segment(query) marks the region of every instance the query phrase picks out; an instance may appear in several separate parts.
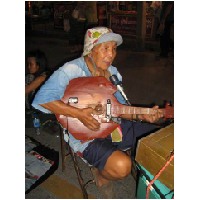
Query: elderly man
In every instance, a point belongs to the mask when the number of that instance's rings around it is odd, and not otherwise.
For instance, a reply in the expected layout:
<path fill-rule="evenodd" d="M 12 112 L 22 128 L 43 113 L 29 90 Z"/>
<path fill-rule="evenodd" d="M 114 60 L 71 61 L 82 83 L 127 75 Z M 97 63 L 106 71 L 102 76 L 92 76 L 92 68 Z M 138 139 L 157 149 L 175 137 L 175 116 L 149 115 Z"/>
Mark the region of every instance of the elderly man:
<path fill-rule="evenodd" d="M 85 36 L 83 53 L 81 57 L 66 63 L 56 71 L 54 73 L 40 90 L 37 94 L 32 104 L 35 108 L 47 113 L 52 113 L 78 119 L 88 130 L 97 131 L 101 128 L 101 123 L 92 116 L 96 111 L 92 108 L 88 107 L 84 108 L 77 108 L 65 103 L 61 100 L 68 85 L 70 80 L 80 77 L 103 76 L 109 79 L 109 76 L 116 75 L 120 82 L 122 78 L 116 67 L 112 66 L 113 60 L 115 59 L 117 52 L 117 46 L 121 45 L 123 41 L 121 35 L 113 33 L 111 29 L 104 27 L 96 27 L 87 30 Z M 126 147 L 134 148 L 136 139 L 136 137 L 141 135 L 150 130 L 151 129 L 142 128 L 137 126 L 144 123 L 137 123 L 136 120 L 144 120 L 148 122 L 155 122 L 164 115 L 158 110 L 158 105 L 153 108 L 159 111 L 152 115 L 137 114 L 125 114 L 120 116 L 122 119 L 118 129 L 117 130 L 122 137 L 121 140 L 116 142 L 112 140 L 111 134 L 110 132 L 106 138 L 96 138 L 84 141 L 77 139 L 69 132 L 69 137 L 70 145 L 75 152 L 80 152 L 88 163 L 95 167 L 94 173 L 96 184 L 103 196 L 103 198 L 114 198 L 112 191 L 112 181 L 123 179 L 125 177 L 131 172 L 131 158 L 122 151 L 128 148 Z M 125 104 L 126 102 L 120 93 L 116 92 L 115 96 L 121 104 Z"/>

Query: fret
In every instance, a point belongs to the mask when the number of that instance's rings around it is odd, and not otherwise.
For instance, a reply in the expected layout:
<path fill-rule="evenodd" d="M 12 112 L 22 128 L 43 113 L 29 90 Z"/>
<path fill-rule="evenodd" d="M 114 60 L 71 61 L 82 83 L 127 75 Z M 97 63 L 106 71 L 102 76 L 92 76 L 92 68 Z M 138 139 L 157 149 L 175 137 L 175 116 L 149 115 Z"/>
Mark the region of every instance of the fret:
<path fill-rule="evenodd" d="M 112 108 L 111 109 L 113 114 L 153 114 L 155 112 L 154 109 L 150 108 L 137 107 L 133 107 L 124 105 L 112 105 Z"/>

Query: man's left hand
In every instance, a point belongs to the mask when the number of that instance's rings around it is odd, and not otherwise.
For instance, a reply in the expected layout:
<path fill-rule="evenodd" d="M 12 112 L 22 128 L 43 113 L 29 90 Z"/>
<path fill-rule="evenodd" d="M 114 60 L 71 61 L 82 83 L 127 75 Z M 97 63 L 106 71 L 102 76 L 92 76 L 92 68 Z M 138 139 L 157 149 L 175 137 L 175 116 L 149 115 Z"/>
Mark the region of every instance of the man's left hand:
<path fill-rule="evenodd" d="M 138 115 L 138 119 L 146 122 L 154 123 L 158 121 L 159 119 L 164 117 L 163 112 L 162 110 L 159 110 L 159 106 L 155 106 L 151 109 L 155 109 L 155 114 L 140 114 Z"/>

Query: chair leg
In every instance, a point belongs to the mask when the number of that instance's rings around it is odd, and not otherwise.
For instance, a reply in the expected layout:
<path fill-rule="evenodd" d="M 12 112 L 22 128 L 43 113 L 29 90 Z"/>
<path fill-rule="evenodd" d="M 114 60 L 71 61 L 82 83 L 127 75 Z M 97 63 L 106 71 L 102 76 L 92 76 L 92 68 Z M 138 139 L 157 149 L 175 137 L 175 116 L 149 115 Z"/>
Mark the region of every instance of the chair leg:
<path fill-rule="evenodd" d="M 131 173 L 135 181 L 137 180 L 138 172 L 135 161 L 132 161 L 132 166 Z"/>
<path fill-rule="evenodd" d="M 94 182 L 94 180 L 93 179 L 88 181 L 85 183 L 83 179 L 77 158 L 78 156 L 74 152 L 69 145 L 64 139 L 64 134 L 66 134 L 66 130 L 61 127 L 60 128 L 60 134 L 61 150 L 62 167 L 62 171 L 66 170 L 65 169 L 65 158 L 70 154 L 72 159 L 77 176 L 79 184 L 81 188 L 83 196 L 83 198 L 88 199 L 88 194 L 86 188 L 88 184 Z M 66 151 L 67 148 L 67 153 Z"/>
<path fill-rule="evenodd" d="M 60 126 L 60 135 L 61 149 L 61 155 L 62 169 L 62 173 L 65 169 L 65 163 L 66 149 L 66 144 L 64 140 L 64 128 L 63 130 Z"/>
<path fill-rule="evenodd" d="M 78 159 L 79 156 L 76 155 L 69 145 L 68 143 L 68 145 L 70 153 L 71 156 L 74 164 L 74 166 L 78 179 L 83 195 L 84 198 L 87 199 L 88 199 L 88 194 L 86 189 L 88 185 L 88 184 L 93 183 L 94 183 L 94 178 L 89 180 L 86 182 L 84 182 L 84 180 L 82 176 L 81 170 L 79 166 Z M 90 166 L 89 166 L 87 167 L 90 167 L 90 171 L 92 175 L 91 168 Z"/>
<path fill-rule="evenodd" d="M 85 184 L 83 178 L 81 174 L 81 170 L 80 170 L 77 158 L 75 154 L 71 148 L 69 147 L 71 157 L 73 161 L 74 166 L 78 179 L 83 195 L 84 200 L 85 199 L 88 199 L 88 194 L 86 188 L 87 185 Z"/>
<path fill-rule="evenodd" d="M 135 181 L 137 177 L 137 169 L 135 161 L 132 160 L 131 173 L 131 174 L 133 177 Z M 126 151 L 126 154 L 131 157 L 131 149 L 130 149 Z"/>

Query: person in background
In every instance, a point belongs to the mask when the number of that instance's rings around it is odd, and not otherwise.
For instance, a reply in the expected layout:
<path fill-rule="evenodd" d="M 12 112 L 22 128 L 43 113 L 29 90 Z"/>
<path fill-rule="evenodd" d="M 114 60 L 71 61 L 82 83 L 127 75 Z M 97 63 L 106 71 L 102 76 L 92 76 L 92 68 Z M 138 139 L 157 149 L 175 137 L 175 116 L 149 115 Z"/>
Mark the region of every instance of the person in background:
<path fill-rule="evenodd" d="M 174 2 L 172 1 L 163 1 L 162 3 L 162 7 L 160 19 L 160 24 L 159 28 L 160 36 L 160 47 L 161 51 L 160 53 L 160 57 L 167 58 L 171 47 L 173 50 L 173 43 L 170 37 L 171 29 L 173 28 L 174 20 Z"/>
<path fill-rule="evenodd" d="M 162 6 L 162 1 L 152 1 L 150 8 L 153 10 L 154 16 L 153 30 L 152 37 L 155 39 L 159 39 L 160 35 L 159 36 L 158 30 L 160 23 L 160 17 Z"/>
<path fill-rule="evenodd" d="M 27 64 L 27 68 L 28 72 L 25 76 L 25 103 L 26 111 L 30 110 L 32 101 L 36 92 L 44 82 L 46 79 L 49 73 L 49 72 L 47 69 L 48 64 L 47 59 L 45 53 L 40 50 L 37 49 L 29 52 L 26 59 Z"/>
<path fill-rule="evenodd" d="M 85 2 L 79 1 L 81 2 L 77 2 L 77 5 L 73 11 L 70 17 L 69 18 L 69 23 L 70 27 L 69 34 L 69 43 L 71 46 L 69 50 L 73 53 L 74 52 L 79 52 L 81 53 L 82 51 L 85 29 L 87 23 L 86 16 L 86 6 Z"/>
<path fill-rule="evenodd" d="M 82 108 L 77 108 L 68 104 L 66 104 L 61 100 L 68 85 L 70 80 L 81 77 L 104 76 L 107 80 L 112 75 L 116 75 L 120 81 L 122 81 L 122 77 L 118 70 L 112 64 L 117 54 L 117 46 L 121 45 L 123 41 L 121 35 L 112 32 L 112 30 L 106 27 L 95 27 L 87 30 L 85 35 L 83 53 L 81 57 L 66 63 L 52 74 L 50 77 L 37 93 L 33 101 L 32 106 L 37 109 L 45 113 L 52 113 L 69 117 L 76 118 L 85 126 L 90 130 L 95 131 L 100 130 L 101 124 L 93 116 L 96 112 L 96 110 L 90 107 Z M 115 198 L 115 195 L 113 191 L 113 181 L 121 180 L 130 174 L 132 164 L 131 157 L 124 152 L 129 148 L 136 148 L 136 137 L 140 137 L 150 131 L 155 130 L 155 125 L 151 124 L 163 117 L 163 113 L 158 110 L 158 106 L 154 106 L 156 113 L 147 115 L 145 114 L 125 114 L 121 115 L 121 122 L 119 122 L 119 128 L 113 131 L 118 132 L 121 137 L 120 141 L 115 141 L 111 133 L 105 138 L 96 138 L 89 140 L 78 140 L 69 132 L 69 138 L 65 138 L 66 142 L 69 139 L 69 144 L 73 150 L 83 156 L 83 157 L 88 163 L 94 167 L 92 171 L 94 175 L 96 184 L 103 198 Z M 114 95 L 121 104 L 126 104 L 125 100 L 118 90 Z M 143 120 L 150 123 L 141 123 L 140 120 Z"/>

